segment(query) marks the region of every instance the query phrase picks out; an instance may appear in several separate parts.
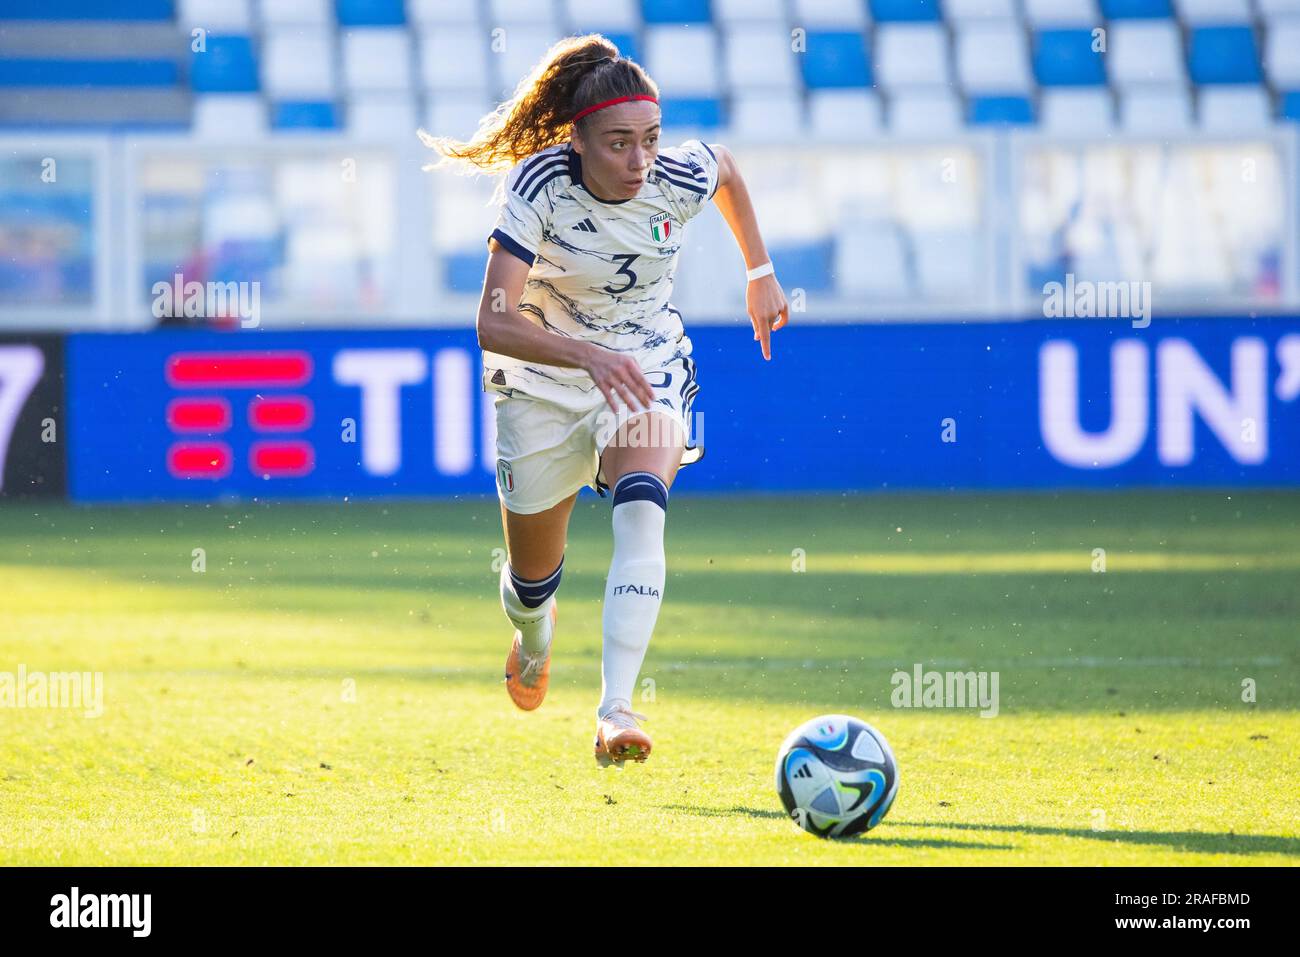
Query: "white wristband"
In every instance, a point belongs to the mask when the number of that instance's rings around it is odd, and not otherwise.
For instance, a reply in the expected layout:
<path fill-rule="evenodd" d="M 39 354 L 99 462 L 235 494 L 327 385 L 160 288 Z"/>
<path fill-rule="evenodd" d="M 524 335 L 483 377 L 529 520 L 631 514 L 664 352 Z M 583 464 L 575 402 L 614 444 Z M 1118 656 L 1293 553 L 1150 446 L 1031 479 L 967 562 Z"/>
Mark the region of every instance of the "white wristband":
<path fill-rule="evenodd" d="M 752 281 L 774 273 L 774 268 L 771 262 L 769 261 L 753 269 L 747 270 L 747 280 Z"/>

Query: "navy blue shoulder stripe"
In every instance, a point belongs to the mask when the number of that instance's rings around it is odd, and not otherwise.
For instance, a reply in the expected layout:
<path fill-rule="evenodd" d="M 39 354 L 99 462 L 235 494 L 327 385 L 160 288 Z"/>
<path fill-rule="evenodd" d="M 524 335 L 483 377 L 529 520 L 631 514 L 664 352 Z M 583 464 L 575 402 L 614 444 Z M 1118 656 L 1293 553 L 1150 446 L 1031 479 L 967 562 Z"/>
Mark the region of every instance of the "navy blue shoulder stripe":
<path fill-rule="evenodd" d="M 685 163 L 662 155 L 656 156 L 656 161 L 674 168 L 687 175 L 697 178 L 704 175 L 704 169 L 697 164 Z"/>
<path fill-rule="evenodd" d="M 707 189 L 695 182 L 688 182 L 674 177 L 666 172 L 661 170 L 659 176 L 661 180 L 666 181 L 681 188 L 703 195 L 707 194 Z"/>
<path fill-rule="evenodd" d="M 533 187 L 526 198 L 531 203 L 545 188 L 550 183 L 556 179 L 569 176 L 567 165 L 563 168 L 550 171 L 539 180 Z"/>
<path fill-rule="evenodd" d="M 517 181 L 521 181 L 534 171 L 541 165 L 559 158 L 563 158 L 564 151 L 552 152 L 545 151 L 526 161 L 521 168 L 521 174 Z"/>
<path fill-rule="evenodd" d="M 533 184 L 556 170 L 567 170 L 567 160 L 562 158 L 553 158 L 550 162 L 540 165 L 516 182 L 514 190 L 521 195 L 527 195 L 532 189 Z"/>

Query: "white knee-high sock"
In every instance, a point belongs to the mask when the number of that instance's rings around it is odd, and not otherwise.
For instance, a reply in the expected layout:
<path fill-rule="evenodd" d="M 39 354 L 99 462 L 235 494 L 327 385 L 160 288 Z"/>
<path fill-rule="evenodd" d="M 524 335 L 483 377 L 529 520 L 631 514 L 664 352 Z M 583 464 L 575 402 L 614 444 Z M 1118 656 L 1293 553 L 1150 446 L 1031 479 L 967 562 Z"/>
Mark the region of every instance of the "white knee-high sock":
<path fill-rule="evenodd" d="M 521 648 L 529 654 L 544 650 L 548 647 L 552 636 L 550 613 L 563 568 L 563 558 L 560 563 L 552 574 L 538 581 L 523 580 L 514 574 L 509 562 L 504 564 L 500 576 L 500 589 L 502 606 L 507 616 L 521 634 Z"/>
<path fill-rule="evenodd" d="M 649 472 L 633 472 L 622 477 L 614 488 L 613 518 L 614 550 L 606 586 L 603 613 L 602 699 L 597 711 L 600 716 L 619 705 L 630 708 L 633 691 L 660 609 L 666 574 L 664 543 L 667 497 L 667 489 L 661 479 Z"/>

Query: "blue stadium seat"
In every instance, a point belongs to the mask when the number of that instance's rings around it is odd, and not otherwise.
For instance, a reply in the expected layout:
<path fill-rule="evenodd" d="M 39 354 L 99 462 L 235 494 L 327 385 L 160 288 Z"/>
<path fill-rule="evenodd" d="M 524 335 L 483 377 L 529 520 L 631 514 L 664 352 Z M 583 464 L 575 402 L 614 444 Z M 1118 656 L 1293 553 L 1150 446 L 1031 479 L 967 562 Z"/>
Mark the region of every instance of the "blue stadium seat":
<path fill-rule="evenodd" d="M 661 101 L 663 125 L 667 127 L 688 126 L 693 127 L 716 128 L 724 125 L 724 117 L 721 103 L 718 99 L 709 97 L 681 98 L 665 98 Z"/>
<path fill-rule="evenodd" d="M 1032 125 L 1035 121 L 1033 106 L 1027 97 L 1019 96 L 977 96 L 970 99 L 969 123 L 973 125 Z"/>
<path fill-rule="evenodd" d="M 786 243 L 774 242 L 769 251 L 769 257 L 786 289 L 799 288 L 812 291 L 826 291 L 834 288 L 834 238 L 797 243 Z"/>
<path fill-rule="evenodd" d="M 1101 8 L 1103 16 L 1109 19 L 1144 18 L 1166 18 L 1174 16 L 1168 0 L 1101 0 Z"/>
<path fill-rule="evenodd" d="M 338 23 L 342 26 L 391 26 L 402 25 L 406 22 L 404 13 L 402 0 L 336 0 L 336 12 Z"/>
<path fill-rule="evenodd" d="M 329 102 L 297 102 L 278 102 L 274 106 L 272 125 L 276 130 L 298 129 L 334 129 L 340 126 L 338 114 L 334 104 Z"/>
<path fill-rule="evenodd" d="M 807 37 L 807 50 L 800 56 L 805 84 L 811 89 L 855 87 L 866 87 L 872 84 L 871 64 L 863 34 L 855 32 L 810 32 Z"/>
<path fill-rule="evenodd" d="M 1102 56 L 1092 50 L 1093 40 L 1091 31 L 1086 29 L 1052 29 L 1041 31 L 1037 37 L 1037 44 L 1034 54 L 1034 70 L 1040 84 L 1046 86 L 1080 86 L 1103 85 L 1106 81 Z"/>
<path fill-rule="evenodd" d="M 643 21 L 648 24 L 712 24 L 708 0 L 643 0 Z"/>
<path fill-rule="evenodd" d="M 874 19 L 879 22 L 894 21 L 936 21 L 942 19 L 939 0 L 870 0 L 870 8 Z"/>
<path fill-rule="evenodd" d="M 1248 26 L 1213 26 L 1192 29 L 1189 43 L 1189 70 L 1194 82 L 1200 84 L 1227 84 L 1258 83 L 1262 80 L 1259 58 L 1252 29 Z"/>
<path fill-rule="evenodd" d="M 604 36 L 614 43 L 623 57 L 640 62 L 640 50 L 636 35 L 631 33 L 605 32 Z"/>
<path fill-rule="evenodd" d="M 258 72 L 250 38 L 245 36 L 215 36 L 209 35 L 206 40 L 206 51 L 191 53 L 191 84 L 194 90 L 201 93 L 232 92 L 250 92 L 258 90 Z"/>
<path fill-rule="evenodd" d="M 0 15 L 1 20 L 114 20 L 133 21 L 172 20 L 175 14 L 173 0 L 116 0 L 110 5 L 101 0 L 5 0 Z"/>
<path fill-rule="evenodd" d="M 169 60 L 148 60 L 132 59 L 110 60 L 71 60 L 40 58 L 0 59 L 0 87 L 167 87 L 176 85 L 179 75 L 176 64 Z"/>
<path fill-rule="evenodd" d="M 1279 119 L 1292 121 L 1300 123 L 1300 91 L 1293 91 L 1282 94 L 1279 115 Z"/>

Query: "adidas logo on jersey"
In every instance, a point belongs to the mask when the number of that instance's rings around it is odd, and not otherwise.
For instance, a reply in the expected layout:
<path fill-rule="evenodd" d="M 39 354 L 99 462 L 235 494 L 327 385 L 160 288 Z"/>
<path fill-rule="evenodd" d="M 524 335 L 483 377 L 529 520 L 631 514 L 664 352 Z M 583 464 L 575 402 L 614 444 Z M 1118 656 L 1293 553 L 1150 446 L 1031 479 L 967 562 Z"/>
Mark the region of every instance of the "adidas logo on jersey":
<path fill-rule="evenodd" d="M 597 232 L 597 229 L 589 218 L 575 225 L 571 228 L 581 231 L 592 233 Z"/>

